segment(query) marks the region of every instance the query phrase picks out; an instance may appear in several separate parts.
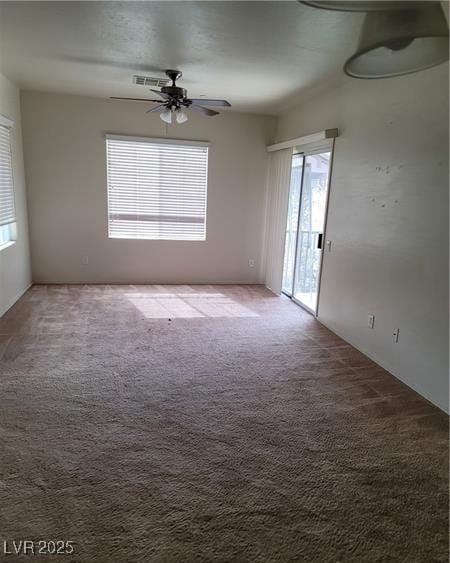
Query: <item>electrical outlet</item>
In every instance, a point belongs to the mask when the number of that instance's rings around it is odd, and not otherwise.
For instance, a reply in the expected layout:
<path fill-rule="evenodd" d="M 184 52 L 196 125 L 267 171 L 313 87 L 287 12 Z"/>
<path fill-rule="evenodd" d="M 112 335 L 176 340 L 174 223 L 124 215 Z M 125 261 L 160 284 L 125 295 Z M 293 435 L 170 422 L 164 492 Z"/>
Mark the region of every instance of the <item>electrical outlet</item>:
<path fill-rule="evenodd" d="M 255 260 L 253 259 L 249 259 L 248 264 L 250 268 L 256 267 L 255 266 Z"/>
<path fill-rule="evenodd" d="M 82 259 L 82 264 L 84 265 L 88 265 L 89 261 L 89 257 L 87 256 L 83 256 Z"/>
<path fill-rule="evenodd" d="M 399 340 L 399 328 L 398 328 L 394 330 L 393 335 L 393 339 L 396 344 Z"/>
<path fill-rule="evenodd" d="M 375 318 L 376 317 L 372 314 L 369 314 L 368 317 L 368 327 L 372 329 L 374 328 Z"/>
<path fill-rule="evenodd" d="M 326 245 L 328 253 L 331 253 L 332 246 L 332 242 L 331 240 L 327 240 Z"/>

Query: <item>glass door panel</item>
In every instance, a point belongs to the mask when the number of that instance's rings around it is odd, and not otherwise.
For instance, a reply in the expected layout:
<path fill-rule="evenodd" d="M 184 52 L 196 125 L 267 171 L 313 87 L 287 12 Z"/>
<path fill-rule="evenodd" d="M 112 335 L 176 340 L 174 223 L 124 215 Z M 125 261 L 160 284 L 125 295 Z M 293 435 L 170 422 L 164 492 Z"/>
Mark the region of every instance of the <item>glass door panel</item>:
<path fill-rule="evenodd" d="M 294 274 L 297 238 L 297 233 L 299 217 L 299 209 L 301 188 L 303 161 L 303 155 L 293 154 L 292 163 L 289 198 L 286 231 L 283 276 L 282 291 L 292 297 L 294 278 Z"/>
<path fill-rule="evenodd" d="M 301 191 L 300 212 L 298 227 L 294 277 L 293 298 L 316 315 L 320 276 L 322 248 L 327 199 L 329 169 L 331 153 L 325 152 L 305 156 L 304 162 L 303 183 Z"/>

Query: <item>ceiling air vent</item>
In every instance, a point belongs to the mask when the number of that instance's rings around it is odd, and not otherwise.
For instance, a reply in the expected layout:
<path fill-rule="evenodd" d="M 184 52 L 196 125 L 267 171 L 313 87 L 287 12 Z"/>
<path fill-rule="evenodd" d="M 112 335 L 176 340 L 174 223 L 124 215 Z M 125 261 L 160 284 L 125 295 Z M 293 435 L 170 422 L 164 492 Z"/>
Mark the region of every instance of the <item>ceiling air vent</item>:
<path fill-rule="evenodd" d="M 144 86 L 155 87 L 161 87 L 169 84 L 170 80 L 163 78 L 156 78 L 147 76 L 133 75 L 133 84 Z"/>

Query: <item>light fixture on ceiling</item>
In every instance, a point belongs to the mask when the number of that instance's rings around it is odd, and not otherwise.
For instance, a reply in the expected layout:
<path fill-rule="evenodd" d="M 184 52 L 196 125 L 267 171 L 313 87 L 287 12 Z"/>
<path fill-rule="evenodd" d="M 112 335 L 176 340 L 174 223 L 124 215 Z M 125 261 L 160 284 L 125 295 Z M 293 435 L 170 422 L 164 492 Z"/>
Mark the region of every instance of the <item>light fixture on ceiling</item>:
<path fill-rule="evenodd" d="M 436 4 L 411 10 L 389 12 L 371 12 L 366 15 L 362 26 L 357 52 L 345 62 L 344 69 L 345 73 L 352 77 L 365 79 L 376 78 L 384 78 L 408 74 L 432 67 L 448 60 L 449 56 L 449 47 L 448 28 L 441 7 Z"/>
<path fill-rule="evenodd" d="M 160 114 L 161 120 L 168 124 L 172 123 L 173 116 L 175 116 L 175 119 L 178 124 L 182 124 L 188 120 L 188 117 L 184 111 L 180 108 L 175 108 L 171 107 L 171 108 L 166 107 Z"/>
<path fill-rule="evenodd" d="M 420 4 L 426 4 L 429 2 L 413 1 L 398 1 L 394 0 L 388 1 L 377 0 L 367 1 L 341 1 L 337 0 L 323 1 L 308 1 L 301 1 L 301 3 L 312 7 L 335 11 L 361 12 L 382 11 L 395 11 L 415 8 Z"/>
<path fill-rule="evenodd" d="M 435 66 L 449 59 L 449 30 L 439 2 L 394 2 L 302 2 L 318 8 L 346 11 L 367 11 L 361 30 L 357 51 L 345 63 L 344 72 L 351 77 L 365 79 L 385 78 L 404 75 Z"/>
<path fill-rule="evenodd" d="M 172 110 L 168 108 L 165 108 L 160 114 L 160 116 L 161 120 L 168 124 L 171 124 L 172 122 Z"/>
<path fill-rule="evenodd" d="M 179 124 L 181 124 L 187 121 L 188 119 L 188 117 L 186 113 L 180 109 L 177 109 L 175 112 L 176 118 L 176 122 Z"/>
<path fill-rule="evenodd" d="M 189 120 L 186 111 L 193 111 L 211 117 L 219 115 L 219 112 L 203 106 L 215 106 L 230 107 L 231 105 L 228 101 L 221 99 L 193 98 L 188 98 L 186 89 L 176 85 L 176 81 L 182 77 L 182 71 L 167 69 L 165 74 L 172 82 L 171 86 L 163 85 L 160 90 L 151 89 L 151 91 L 159 95 L 161 99 L 111 97 L 111 99 L 143 102 L 148 103 L 156 103 L 159 105 L 150 107 L 145 113 L 159 112 L 160 117 L 165 123 L 170 124 L 174 118 L 179 125 Z M 146 77 L 138 77 L 145 82 Z M 158 80 L 149 78 L 149 80 Z"/>

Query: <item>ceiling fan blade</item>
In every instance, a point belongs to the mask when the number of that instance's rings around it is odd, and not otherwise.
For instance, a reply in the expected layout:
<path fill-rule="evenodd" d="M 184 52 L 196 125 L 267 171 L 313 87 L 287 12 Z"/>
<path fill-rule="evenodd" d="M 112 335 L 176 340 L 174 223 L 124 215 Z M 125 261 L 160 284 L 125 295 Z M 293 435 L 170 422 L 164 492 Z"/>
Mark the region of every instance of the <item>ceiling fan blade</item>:
<path fill-rule="evenodd" d="M 160 110 L 160 108 L 166 107 L 165 104 L 166 103 L 163 103 L 151 108 L 145 112 L 148 113 L 154 112 Z"/>
<path fill-rule="evenodd" d="M 205 99 L 201 98 L 203 99 L 191 99 L 192 103 L 195 104 L 200 104 L 208 106 L 214 106 L 231 107 L 231 105 L 228 101 L 224 100 L 210 99 Z"/>
<path fill-rule="evenodd" d="M 149 90 L 157 94 L 163 98 L 166 99 L 171 99 L 171 96 L 165 93 L 158 90 L 152 89 Z"/>
<path fill-rule="evenodd" d="M 219 112 L 194 104 L 190 104 L 187 109 L 196 111 L 208 116 L 214 116 L 219 114 Z"/>
<path fill-rule="evenodd" d="M 138 98 L 134 98 L 120 97 L 116 97 L 112 96 L 114 97 L 110 97 L 110 99 L 117 100 L 136 101 L 156 103 L 161 103 L 162 100 L 157 100 Z"/>

